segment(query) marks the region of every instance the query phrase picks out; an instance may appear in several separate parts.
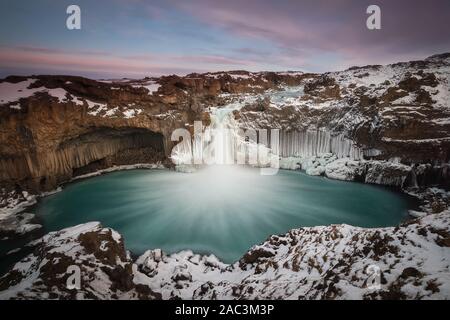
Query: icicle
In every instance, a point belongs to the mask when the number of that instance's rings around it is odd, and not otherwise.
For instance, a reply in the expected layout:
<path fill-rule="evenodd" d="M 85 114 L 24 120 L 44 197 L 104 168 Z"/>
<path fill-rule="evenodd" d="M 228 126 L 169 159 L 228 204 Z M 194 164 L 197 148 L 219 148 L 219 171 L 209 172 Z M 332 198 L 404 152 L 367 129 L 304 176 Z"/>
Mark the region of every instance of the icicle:
<path fill-rule="evenodd" d="M 343 135 L 332 136 L 328 131 L 322 130 L 308 130 L 304 131 L 281 132 L 280 136 L 280 153 L 282 157 L 307 157 L 321 155 L 319 154 L 331 153 L 335 154 L 337 158 L 342 158 L 346 157 L 357 160 L 362 158 L 362 150 L 356 146 L 352 140 L 348 139 Z"/>

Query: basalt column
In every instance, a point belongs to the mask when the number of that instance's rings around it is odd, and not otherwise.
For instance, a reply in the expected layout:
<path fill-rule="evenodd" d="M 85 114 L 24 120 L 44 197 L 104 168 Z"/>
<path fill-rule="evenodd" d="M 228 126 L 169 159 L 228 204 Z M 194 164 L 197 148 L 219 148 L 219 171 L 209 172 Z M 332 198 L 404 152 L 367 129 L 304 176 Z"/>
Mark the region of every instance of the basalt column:
<path fill-rule="evenodd" d="M 0 161 L 0 183 L 5 184 L 18 184 L 22 187 L 34 191 L 52 190 L 60 183 L 66 181 L 75 176 L 116 165 L 120 165 L 140 163 L 152 163 L 165 160 L 163 138 L 161 134 L 144 129 L 127 128 L 123 129 L 103 128 L 96 128 L 89 132 L 59 143 L 54 149 L 46 150 L 37 150 L 11 158 L 3 157 Z"/>

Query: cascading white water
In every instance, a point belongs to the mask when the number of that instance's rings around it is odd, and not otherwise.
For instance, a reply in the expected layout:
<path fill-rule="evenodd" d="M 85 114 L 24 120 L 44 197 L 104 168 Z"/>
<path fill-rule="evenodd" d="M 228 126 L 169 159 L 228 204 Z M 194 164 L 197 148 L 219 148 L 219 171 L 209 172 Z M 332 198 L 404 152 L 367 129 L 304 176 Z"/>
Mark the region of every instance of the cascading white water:
<path fill-rule="evenodd" d="M 243 142 L 241 138 L 238 134 L 238 128 L 232 116 L 232 110 L 225 108 L 220 109 L 215 109 L 211 114 L 212 145 L 211 146 L 214 151 L 214 163 L 219 165 L 226 164 L 234 164 L 236 159 L 236 151 L 238 146 Z"/>
<path fill-rule="evenodd" d="M 232 104 L 227 107 L 214 109 L 211 114 L 211 125 L 210 129 L 211 141 L 210 147 L 213 151 L 214 164 L 247 164 L 261 166 L 268 166 L 279 162 L 273 160 L 273 156 L 278 160 L 278 137 L 274 134 L 267 136 L 268 132 L 264 131 L 246 130 L 240 129 L 238 122 L 234 119 L 233 112 L 238 105 Z"/>
<path fill-rule="evenodd" d="M 239 161 L 248 150 L 252 148 L 256 148 L 256 143 L 253 147 L 254 141 L 245 141 L 245 137 L 241 134 L 238 125 L 234 119 L 232 111 L 236 108 L 235 103 L 223 108 L 213 108 L 210 115 L 211 123 L 209 127 L 204 128 L 201 122 L 194 123 L 194 136 L 191 140 L 190 134 L 184 130 L 183 141 L 179 143 L 173 148 L 171 157 L 176 165 L 206 164 L 209 165 L 215 164 L 219 165 L 244 163 Z"/>

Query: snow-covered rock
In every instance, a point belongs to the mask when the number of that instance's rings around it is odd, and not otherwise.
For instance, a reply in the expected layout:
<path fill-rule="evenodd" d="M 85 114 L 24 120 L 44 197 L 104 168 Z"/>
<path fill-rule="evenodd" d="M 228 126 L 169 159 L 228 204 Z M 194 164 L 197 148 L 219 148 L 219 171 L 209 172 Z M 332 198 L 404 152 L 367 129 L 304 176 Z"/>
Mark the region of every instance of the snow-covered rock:
<path fill-rule="evenodd" d="M 147 251 L 133 263 L 123 247 L 123 241 L 119 234 L 94 222 L 50 233 L 33 243 L 38 249 L 15 265 L 13 269 L 0 279 L 0 298 L 39 299 L 45 298 L 54 299 L 64 298 L 79 299 L 146 299 L 150 298 L 215 299 L 450 299 L 450 211 L 446 210 L 438 214 L 432 214 L 396 227 L 367 229 L 343 225 L 294 229 L 284 235 L 272 236 L 265 242 L 252 248 L 238 261 L 231 265 L 223 264 L 214 256 L 204 256 L 188 251 L 167 255 L 158 249 Z M 77 290 L 67 288 L 68 268 L 73 264 L 81 269 L 82 287 Z"/>
<path fill-rule="evenodd" d="M 160 298 L 159 294 L 153 292 L 147 287 L 134 283 L 135 273 L 134 265 L 125 250 L 122 237 L 116 232 L 110 229 L 104 228 L 97 222 L 92 222 L 49 233 L 28 245 L 35 247 L 35 251 L 16 264 L 13 269 L 0 279 L 0 299 L 140 299 L 153 299 Z M 79 280 L 72 280 L 77 276 L 79 271 Z"/>
<path fill-rule="evenodd" d="M 410 166 L 402 164 L 396 161 L 359 160 L 355 160 L 350 158 L 338 158 L 333 154 L 328 153 L 324 154 L 320 154 L 316 156 L 280 158 L 280 169 L 296 170 L 299 169 L 304 170 L 306 174 L 316 176 L 323 175 L 331 179 L 350 181 L 358 180 L 367 183 L 391 186 L 402 188 L 409 175 L 413 173 L 422 174 L 423 168 L 428 166 L 422 165 L 418 166 L 414 169 Z"/>
<path fill-rule="evenodd" d="M 427 212 L 420 211 L 414 210 L 408 210 L 408 214 L 413 217 L 418 218 L 423 217 L 427 215 Z"/>
<path fill-rule="evenodd" d="M 279 161 L 279 165 L 281 169 L 292 170 L 297 170 L 301 169 L 301 158 L 295 157 L 289 157 L 285 158 L 281 157 Z"/>
<path fill-rule="evenodd" d="M 0 239 L 5 239 L 11 236 L 23 235 L 25 234 L 41 228 L 42 226 L 34 221 L 35 215 L 24 211 L 25 210 L 36 203 L 37 199 L 36 195 L 31 195 L 25 191 L 21 192 L 11 191 L 7 192 L 4 188 L 0 192 Z"/>
<path fill-rule="evenodd" d="M 411 167 L 403 164 L 387 161 L 372 161 L 369 166 L 366 174 L 365 181 L 366 183 L 370 183 L 390 186 L 394 186 L 401 187 L 405 181 L 411 171 Z"/>
<path fill-rule="evenodd" d="M 353 181 L 357 175 L 361 174 L 363 170 L 361 163 L 362 162 L 349 159 L 338 159 L 328 164 L 325 169 L 325 175 L 329 178 L 339 180 Z"/>

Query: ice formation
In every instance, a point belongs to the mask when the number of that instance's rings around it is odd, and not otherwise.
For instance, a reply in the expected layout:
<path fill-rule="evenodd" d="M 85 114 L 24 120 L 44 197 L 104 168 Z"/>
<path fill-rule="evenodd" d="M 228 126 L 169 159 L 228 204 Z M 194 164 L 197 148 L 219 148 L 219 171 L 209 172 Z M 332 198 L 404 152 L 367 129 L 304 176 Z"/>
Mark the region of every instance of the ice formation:
<path fill-rule="evenodd" d="M 341 134 L 334 136 L 328 131 L 317 129 L 319 130 L 294 131 L 281 133 L 280 154 L 283 157 L 289 157 L 293 156 L 298 157 L 304 157 L 317 156 L 323 154 L 331 153 L 337 156 L 337 158 L 349 158 L 357 160 L 362 158 L 363 153 L 361 148 L 355 146 L 354 142 Z"/>

